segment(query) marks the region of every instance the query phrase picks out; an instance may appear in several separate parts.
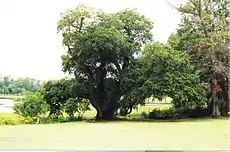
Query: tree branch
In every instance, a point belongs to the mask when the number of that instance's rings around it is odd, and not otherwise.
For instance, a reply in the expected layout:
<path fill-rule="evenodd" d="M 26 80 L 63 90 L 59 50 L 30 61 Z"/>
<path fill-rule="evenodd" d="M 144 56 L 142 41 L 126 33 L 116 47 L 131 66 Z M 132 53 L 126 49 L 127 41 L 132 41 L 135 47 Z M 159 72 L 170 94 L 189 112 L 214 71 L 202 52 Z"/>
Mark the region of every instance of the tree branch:
<path fill-rule="evenodd" d="M 124 69 L 128 67 L 129 63 L 129 59 L 126 55 L 126 57 L 124 57 L 124 61 L 122 67 L 122 69 Z"/>
<path fill-rule="evenodd" d="M 72 21 L 71 23 L 69 20 L 70 25 L 75 28 L 79 28 L 78 31 L 78 32 L 82 32 L 81 31 L 83 24 L 83 22 L 85 18 L 83 16 L 82 18 L 81 16 L 79 25 L 74 25 Z"/>
<path fill-rule="evenodd" d="M 201 0 L 199 0 L 198 3 L 198 5 L 193 1 L 190 2 L 194 5 L 196 12 L 197 10 L 198 16 L 199 18 L 204 31 L 204 33 L 208 38 L 208 33 L 205 25 L 203 21 L 202 12 L 202 5 Z"/>
<path fill-rule="evenodd" d="M 121 68 L 118 62 L 117 62 L 115 63 L 114 63 L 119 73 L 120 71 L 121 73 Z"/>
<path fill-rule="evenodd" d="M 81 16 L 79 28 L 79 31 L 80 33 L 83 25 L 83 20 L 86 18 L 82 17 Z"/>
<path fill-rule="evenodd" d="M 179 7 L 177 7 L 172 4 L 167 0 L 165 1 L 173 8 L 180 12 L 186 13 L 194 15 L 199 15 L 197 13 L 183 9 Z"/>

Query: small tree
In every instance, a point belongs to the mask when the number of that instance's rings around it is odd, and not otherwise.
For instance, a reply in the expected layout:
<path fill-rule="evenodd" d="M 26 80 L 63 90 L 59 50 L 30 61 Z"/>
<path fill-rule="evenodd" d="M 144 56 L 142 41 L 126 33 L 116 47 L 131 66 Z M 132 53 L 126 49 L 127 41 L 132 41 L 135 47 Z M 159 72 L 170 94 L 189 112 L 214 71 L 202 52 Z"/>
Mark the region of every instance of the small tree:
<path fill-rule="evenodd" d="M 15 112 L 20 115 L 27 118 L 37 119 L 37 124 L 40 123 L 40 119 L 43 115 L 47 113 L 48 107 L 44 99 L 43 100 L 43 95 L 39 92 L 31 93 L 33 92 L 26 92 L 25 97 L 26 98 L 20 98 L 17 100 L 16 101 L 14 107 Z"/>

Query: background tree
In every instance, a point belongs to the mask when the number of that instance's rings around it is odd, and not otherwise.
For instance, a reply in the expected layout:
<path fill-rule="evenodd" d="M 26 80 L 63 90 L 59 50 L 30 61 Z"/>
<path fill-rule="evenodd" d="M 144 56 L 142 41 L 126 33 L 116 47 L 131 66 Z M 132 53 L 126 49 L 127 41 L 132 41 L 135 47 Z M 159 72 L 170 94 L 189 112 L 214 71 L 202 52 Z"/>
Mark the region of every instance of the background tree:
<path fill-rule="evenodd" d="M 188 53 L 173 50 L 171 46 L 158 43 L 154 42 L 147 45 L 144 49 L 141 55 L 139 60 L 139 64 L 138 68 L 131 70 L 133 72 L 132 77 L 128 77 L 124 80 L 130 85 L 133 85 L 129 89 L 127 96 L 123 96 L 129 101 L 142 101 L 138 103 L 142 103 L 146 101 L 144 100 L 151 97 L 161 99 L 165 97 L 171 97 L 173 100 L 173 104 L 176 109 L 183 110 L 195 109 L 196 108 L 205 107 L 205 93 L 204 86 L 200 82 L 199 77 L 194 67 L 191 63 L 187 54 Z M 129 102 L 127 103 L 131 104 L 134 102 Z"/>
<path fill-rule="evenodd" d="M 230 14 L 229 8 L 230 0 L 189 0 L 186 4 L 176 9 L 182 14 L 182 22 L 179 27 L 177 33 L 170 37 L 168 41 L 175 49 L 179 49 L 188 53 L 195 64 L 197 69 L 200 71 L 200 77 L 202 81 L 208 84 L 207 89 L 208 95 L 210 99 L 209 108 L 213 116 L 227 116 L 229 104 L 228 88 L 229 88 L 229 32 L 229 21 L 230 23 L 229 12 Z"/>
<path fill-rule="evenodd" d="M 43 83 L 42 81 L 33 79 L 31 78 L 13 78 L 9 76 L 5 76 L 1 78 L 0 79 L 0 94 L 22 94 L 26 92 L 26 91 L 35 92 L 42 88 Z"/>

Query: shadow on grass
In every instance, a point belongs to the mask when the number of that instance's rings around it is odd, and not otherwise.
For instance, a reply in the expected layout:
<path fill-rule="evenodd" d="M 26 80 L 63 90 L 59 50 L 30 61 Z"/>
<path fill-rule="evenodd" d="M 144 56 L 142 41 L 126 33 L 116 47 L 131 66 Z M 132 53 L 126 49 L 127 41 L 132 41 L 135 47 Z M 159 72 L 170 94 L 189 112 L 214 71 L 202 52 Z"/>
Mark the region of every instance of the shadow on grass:
<path fill-rule="evenodd" d="M 113 122 L 117 123 L 122 122 L 138 122 L 142 123 L 147 122 L 151 123 L 151 122 L 155 123 L 160 122 L 198 122 L 206 121 L 225 120 L 229 120 L 229 117 L 221 118 L 203 117 L 195 118 L 168 119 L 149 119 L 137 117 L 136 118 L 131 116 L 124 117 L 120 117 L 120 116 L 113 120 L 108 120 L 110 121 L 104 120 L 96 120 L 91 117 L 92 118 L 87 118 L 77 117 L 71 118 L 67 116 L 63 117 L 56 118 L 52 117 L 43 117 L 40 122 L 39 124 L 46 124 L 71 123 L 75 123 L 79 122 L 79 123 L 83 122 L 90 123 L 108 123 Z M 36 119 L 23 118 L 23 117 L 16 115 L 9 115 L 5 114 L 7 115 L 0 115 L 0 125 L 10 125 L 29 124 L 36 124 Z"/>
<path fill-rule="evenodd" d="M 198 122 L 214 120 L 229 120 L 229 118 L 225 117 L 220 118 L 204 117 L 202 118 L 191 118 L 175 119 L 143 119 L 127 118 L 120 118 L 112 120 L 102 120 L 88 119 L 84 119 L 82 120 L 90 123 L 101 123 L 101 122 L 105 123 L 114 122 L 119 122 L 117 123 L 122 122 Z"/>

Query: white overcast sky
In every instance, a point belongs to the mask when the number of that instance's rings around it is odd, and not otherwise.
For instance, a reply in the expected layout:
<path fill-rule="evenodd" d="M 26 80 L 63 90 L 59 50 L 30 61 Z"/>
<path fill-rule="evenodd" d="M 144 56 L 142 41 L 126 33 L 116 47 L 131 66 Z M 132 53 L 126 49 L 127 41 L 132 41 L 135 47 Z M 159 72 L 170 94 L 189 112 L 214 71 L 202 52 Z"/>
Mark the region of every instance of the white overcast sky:
<path fill-rule="evenodd" d="M 47 79 L 57 79 L 65 75 L 61 70 L 61 61 L 60 57 L 65 51 L 62 46 L 61 38 L 57 34 L 56 27 L 61 13 L 67 9 L 75 6 L 79 4 L 83 4 L 106 11 L 115 11 L 127 8 L 136 8 L 140 13 L 145 15 L 154 22 L 154 32 L 153 30 L 155 40 L 163 42 L 167 41 L 168 36 L 174 31 L 180 21 L 180 17 L 178 13 L 167 4 L 166 0 L 0 0 L 0 76 L 9 75 L 18 77 L 25 76 L 46 80 Z M 171 3 L 176 5 L 185 2 L 185 0 L 170 0 Z"/>

